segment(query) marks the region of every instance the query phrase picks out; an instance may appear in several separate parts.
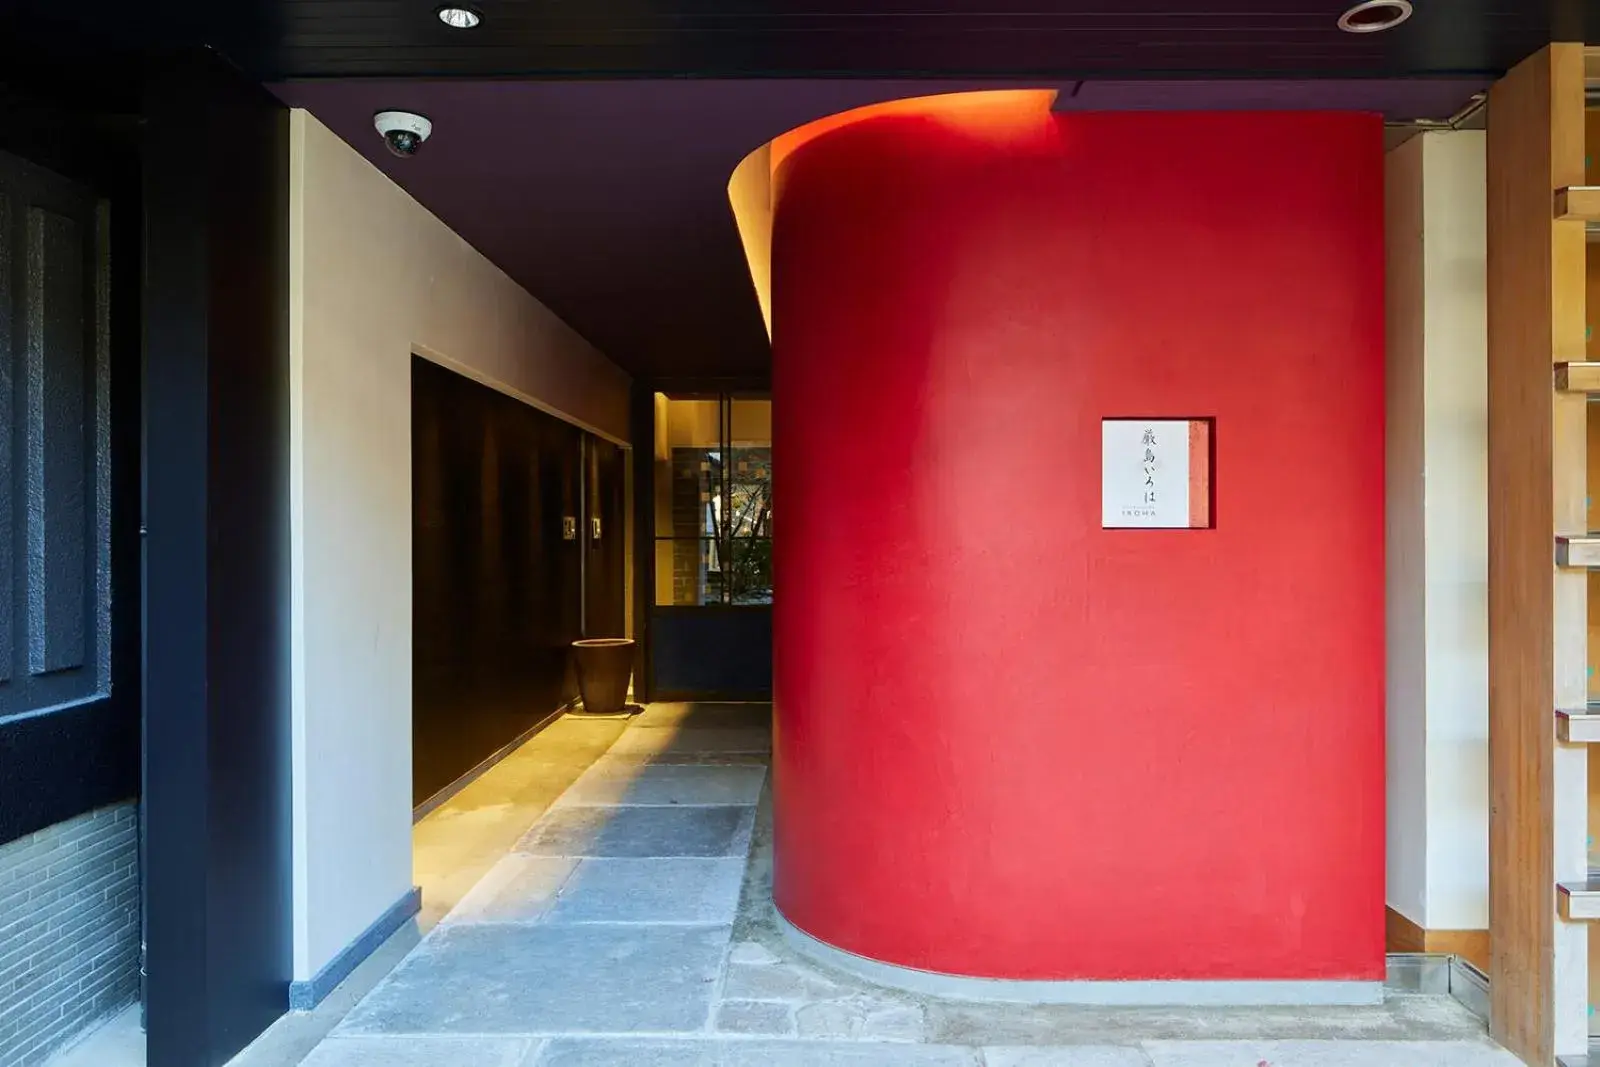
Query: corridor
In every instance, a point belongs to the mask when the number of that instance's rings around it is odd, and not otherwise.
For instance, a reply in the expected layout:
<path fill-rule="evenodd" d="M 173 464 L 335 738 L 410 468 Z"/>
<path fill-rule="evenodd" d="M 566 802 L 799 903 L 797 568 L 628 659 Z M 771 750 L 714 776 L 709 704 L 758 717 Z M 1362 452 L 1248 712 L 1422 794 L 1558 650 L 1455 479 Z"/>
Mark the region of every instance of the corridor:
<path fill-rule="evenodd" d="M 771 840 L 768 709 L 763 705 L 657 704 L 638 716 L 411 952 L 304 1061 L 306 1067 L 784 1067 L 878 1065 L 997 1067 L 1363 1067 L 1492 1067 L 1517 1061 L 1486 1041 L 1478 1019 L 1449 996 L 1391 992 L 1383 1005 L 1369 1008 L 1121 1009 L 960 1002 L 886 990 L 799 958 L 779 932 L 770 904 Z"/>

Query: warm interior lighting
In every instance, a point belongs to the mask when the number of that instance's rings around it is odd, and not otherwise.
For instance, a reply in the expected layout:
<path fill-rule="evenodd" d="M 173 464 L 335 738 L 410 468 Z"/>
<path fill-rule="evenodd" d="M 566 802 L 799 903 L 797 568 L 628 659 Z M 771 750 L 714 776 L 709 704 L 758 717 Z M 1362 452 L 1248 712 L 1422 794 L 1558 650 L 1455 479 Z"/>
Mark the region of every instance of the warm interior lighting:
<path fill-rule="evenodd" d="M 729 179 L 728 194 L 767 331 L 771 338 L 771 243 L 772 213 L 780 165 L 799 147 L 827 133 L 869 119 L 892 115 L 912 115 L 972 134 L 1000 140 L 1037 131 L 1041 123 L 1048 122 L 1057 94 L 1054 89 L 1018 89 L 962 92 L 885 101 L 826 116 L 783 133 L 746 156 Z"/>
<path fill-rule="evenodd" d="M 1058 94 L 1052 89 L 1016 89 L 960 92 L 887 101 L 853 109 L 818 119 L 780 135 L 771 142 L 770 168 L 775 177 L 784 160 L 804 144 L 834 130 L 874 118 L 895 115 L 916 116 L 972 132 L 1004 137 L 1009 133 L 1036 129 L 1041 116 L 1048 116 Z"/>
<path fill-rule="evenodd" d="M 728 186 L 728 195 L 766 329 L 771 340 L 770 274 L 772 225 L 771 156 L 772 145 L 770 141 L 749 154 L 734 171 Z"/>
<path fill-rule="evenodd" d="M 454 29 L 472 29 L 478 26 L 482 20 L 481 14 L 472 8 L 457 6 L 444 6 L 437 9 L 437 16 L 442 23 Z"/>
<path fill-rule="evenodd" d="M 1394 28 L 1409 19 L 1413 13 L 1411 0 L 1364 0 L 1350 8 L 1339 18 L 1338 25 L 1341 30 L 1351 33 L 1372 33 L 1385 31 Z"/>

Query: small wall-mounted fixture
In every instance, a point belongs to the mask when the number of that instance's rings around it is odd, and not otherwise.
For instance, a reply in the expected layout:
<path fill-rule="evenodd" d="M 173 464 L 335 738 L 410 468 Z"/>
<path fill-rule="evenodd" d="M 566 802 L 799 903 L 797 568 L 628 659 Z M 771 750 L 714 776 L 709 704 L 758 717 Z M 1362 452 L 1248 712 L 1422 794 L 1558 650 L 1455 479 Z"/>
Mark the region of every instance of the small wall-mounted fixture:
<path fill-rule="evenodd" d="M 570 541 L 575 541 L 577 538 L 577 521 L 576 517 L 570 516 L 564 516 L 562 522 L 563 540 Z"/>
<path fill-rule="evenodd" d="M 396 110 L 385 110 L 374 114 L 374 126 L 383 137 L 390 153 L 403 158 L 414 156 L 432 133 L 432 123 L 428 118 L 419 114 Z"/>
<path fill-rule="evenodd" d="M 1393 28 L 1407 21 L 1413 14 L 1412 0 L 1364 0 L 1355 4 L 1343 13 L 1338 20 L 1338 27 L 1345 32 L 1362 34 L 1382 32 Z"/>
<path fill-rule="evenodd" d="M 439 20 L 445 25 L 453 29 L 462 30 L 468 30 L 478 27 L 482 21 L 482 14 L 474 8 L 461 5 L 447 5 L 437 8 L 436 13 Z"/>
<path fill-rule="evenodd" d="M 602 534 L 601 519 L 596 515 L 591 518 L 591 536 L 592 540 L 597 541 L 601 540 Z"/>

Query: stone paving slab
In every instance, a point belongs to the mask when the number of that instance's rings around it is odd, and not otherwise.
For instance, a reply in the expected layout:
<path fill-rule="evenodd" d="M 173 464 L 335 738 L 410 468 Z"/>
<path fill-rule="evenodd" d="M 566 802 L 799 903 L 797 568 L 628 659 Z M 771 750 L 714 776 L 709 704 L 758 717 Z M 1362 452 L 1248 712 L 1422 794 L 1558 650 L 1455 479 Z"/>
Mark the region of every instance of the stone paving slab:
<path fill-rule="evenodd" d="M 542 919 L 556 901 L 558 894 L 581 861 L 573 857 L 541 857 L 511 852 L 496 864 L 442 921 L 446 923 L 477 922 L 534 922 Z"/>
<path fill-rule="evenodd" d="M 745 867 L 743 858 L 696 858 L 674 857 L 647 859 L 590 858 L 581 861 L 548 914 L 550 922 L 706 923 L 729 926 L 735 915 Z"/>
<path fill-rule="evenodd" d="M 765 1001 L 724 1000 L 718 1006 L 713 1028 L 720 1033 L 776 1037 L 790 1037 L 796 1034 L 796 1023 L 792 1006 L 781 1002 Z"/>
<path fill-rule="evenodd" d="M 1450 997 L 1388 996 L 1382 1005 L 1367 1007 L 1314 1008 L 1112 1008 L 1079 1006 L 958 1002 L 926 997 L 929 1041 L 946 1044 L 989 1046 L 1055 1046 L 1069 1043 L 1119 1044 L 1137 1041 L 1182 1041 L 1200 1038 L 1254 1042 L 1329 1040 L 1365 1042 L 1480 1041 L 1484 1033 L 1483 1023 Z"/>
<path fill-rule="evenodd" d="M 1138 1047 L 1095 1045 L 1080 1046 L 1038 1047 L 1005 1047 L 983 1049 L 985 1067 L 1152 1067 L 1149 1058 Z"/>
<path fill-rule="evenodd" d="M 629 759 L 607 758 L 599 761 L 573 784 L 558 802 L 563 805 L 756 805 L 767 771 L 760 765 L 654 764 Z"/>
<path fill-rule="evenodd" d="M 927 1045 L 892 1045 L 867 1042 L 807 1042 L 731 1041 L 724 1045 L 721 1067 L 975 1067 L 981 1063 L 981 1055 L 974 1049 Z"/>
<path fill-rule="evenodd" d="M 533 1067 L 721 1067 L 721 1044 L 709 1042 L 669 1041 L 587 1041 L 567 1039 L 555 1039 L 534 1060 Z"/>
<path fill-rule="evenodd" d="M 798 1036 L 805 1038 L 913 1042 L 925 1040 L 924 1010 L 918 1005 L 898 1002 L 869 994 L 856 994 L 850 996 L 804 1004 L 795 1009 L 795 1016 Z"/>
<path fill-rule="evenodd" d="M 820 1000 L 841 996 L 850 991 L 820 970 L 798 962 L 780 961 L 775 957 L 769 962 L 743 963 L 736 957 L 728 964 L 723 993 L 731 999 L 771 1000 L 801 1002 Z M 754 951 L 741 945 L 740 954 L 748 954 Z"/>
<path fill-rule="evenodd" d="M 1520 1067 L 1520 1061 L 1508 1051 L 1485 1041 L 1325 1041 L 1237 1042 L 1213 1041 L 1147 1041 L 1142 1044 L 1154 1067 L 1295 1067 Z"/>
<path fill-rule="evenodd" d="M 671 728 L 637 728 L 626 731 L 608 751 L 608 756 L 647 759 L 659 756 L 710 754 L 750 754 L 763 755 L 771 751 L 770 731 L 764 726 L 744 726 L 740 727 L 689 727 L 681 729 Z"/>
<path fill-rule="evenodd" d="M 302 1063 L 300 1067 L 519 1067 L 532 1061 L 542 1043 L 536 1040 L 499 1038 L 451 1038 L 407 1036 L 403 1037 L 332 1037 L 322 1041 Z"/>
<path fill-rule="evenodd" d="M 744 857 L 755 818 L 753 808 L 728 806 L 662 807 L 572 807 L 554 808 L 517 843 L 516 850 L 531 855 L 634 858 L 657 857 Z"/>
<path fill-rule="evenodd" d="M 392 975 L 371 992 L 335 1031 L 340 1034 L 551 1034 L 703 1031 L 709 1018 L 713 991 L 728 936 L 728 928 L 698 926 L 465 924 L 440 926 Z"/>
<path fill-rule="evenodd" d="M 619 1041 L 553 1039 L 535 1061 L 535 1067 L 983 1067 L 977 1050 L 927 1045 L 877 1045 L 868 1042 L 850 1043 L 729 1039 L 725 1041 Z"/>
<path fill-rule="evenodd" d="M 770 752 L 730 752 L 671 752 L 640 756 L 636 755 L 611 755 L 607 757 L 622 760 L 627 759 L 660 766 L 675 765 L 718 766 L 755 766 L 766 767 L 770 761 Z"/>
<path fill-rule="evenodd" d="M 770 704 L 711 703 L 707 702 L 659 702 L 647 705 L 644 711 L 634 718 L 631 725 L 644 728 L 670 727 L 674 728 L 752 726 L 770 729 L 772 713 Z"/>

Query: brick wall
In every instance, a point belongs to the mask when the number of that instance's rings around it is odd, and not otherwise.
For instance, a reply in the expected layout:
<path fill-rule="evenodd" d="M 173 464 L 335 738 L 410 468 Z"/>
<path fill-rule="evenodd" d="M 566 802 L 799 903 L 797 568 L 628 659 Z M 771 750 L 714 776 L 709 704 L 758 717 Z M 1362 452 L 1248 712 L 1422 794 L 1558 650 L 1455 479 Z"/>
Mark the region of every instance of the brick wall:
<path fill-rule="evenodd" d="M 137 1000 L 140 935 L 137 808 L 131 803 L 103 808 L 0 846 L 0 1065 L 26 1067 L 43 1062 L 50 1053 L 88 1025 Z"/>
<path fill-rule="evenodd" d="M 711 497 L 713 478 L 706 448 L 677 448 L 672 453 L 671 505 L 673 541 L 673 603 L 679 605 L 697 605 L 703 602 L 706 592 L 705 528 L 705 511 Z"/>

